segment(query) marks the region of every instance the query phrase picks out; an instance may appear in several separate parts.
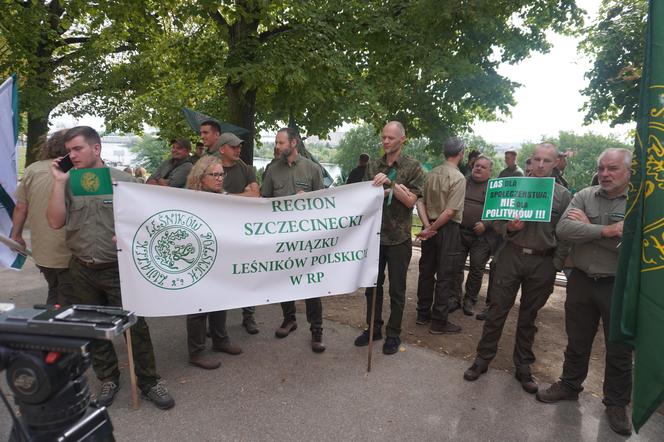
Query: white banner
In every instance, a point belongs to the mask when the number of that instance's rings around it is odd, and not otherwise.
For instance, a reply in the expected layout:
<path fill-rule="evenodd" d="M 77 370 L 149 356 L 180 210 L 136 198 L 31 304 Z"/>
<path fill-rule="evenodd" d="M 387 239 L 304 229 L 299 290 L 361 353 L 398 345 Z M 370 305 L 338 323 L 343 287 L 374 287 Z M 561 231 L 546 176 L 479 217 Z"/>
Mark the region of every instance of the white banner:
<path fill-rule="evenodd" d="M 17 111 L 17 88 L 14 82 L 16 77 L 10 77 L 0 85 L 0 234 L 9 237 L 12 226 L 12 218 L 15 201 L 14 197 L 17 186 L 18 178 L 17 155 Z M 23 265 L 25 258 L 9 248 L 5 243 L 0 243 L 0 266 L 16 269 L 20 269 Z"/>
<path fill-rule="evenodd" d="M 361 287 L 374 286 L 377 278 L 383 191 L 367 182 L 280 198 L 251 198 L 172 188 L 121 182 L 114 188 L 114 209 L 120 274 L 124 308 L 143 316 L 181 315 L 332 295 L 351 293 Z"/>

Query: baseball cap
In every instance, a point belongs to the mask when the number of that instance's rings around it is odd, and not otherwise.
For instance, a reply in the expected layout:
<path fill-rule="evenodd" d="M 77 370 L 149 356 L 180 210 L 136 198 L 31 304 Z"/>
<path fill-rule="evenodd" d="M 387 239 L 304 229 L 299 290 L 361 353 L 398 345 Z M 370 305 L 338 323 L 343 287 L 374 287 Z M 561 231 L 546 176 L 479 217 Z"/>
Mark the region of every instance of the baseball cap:
<path fill-rule="evenodd" d="M 243 142 L 244 141 L 235 135 L 235 134 L 228 132 L 221 134 L 219 140 L 219 145 L 222 146 L 226 144 L 227 144 L 233 147 L 240 146 Z"/>

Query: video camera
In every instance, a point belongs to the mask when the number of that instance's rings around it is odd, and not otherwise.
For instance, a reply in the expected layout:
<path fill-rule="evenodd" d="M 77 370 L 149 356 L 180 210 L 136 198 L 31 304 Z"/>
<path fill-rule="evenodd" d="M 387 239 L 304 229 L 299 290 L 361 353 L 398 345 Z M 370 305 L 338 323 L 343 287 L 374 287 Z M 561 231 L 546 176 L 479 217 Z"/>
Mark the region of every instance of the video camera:
<path fill-rule="evenodd" d="M 27 309 L 15 308 L 14 304 L 0 304 L 0 371 L 7 369 L 7 382 L 15 397 L 21 416 L 16 416 L 7 400 L 0 394 L 11 414 L 14 424 L 9 441 L 114 441 L 113 428 L 106 409 L 90 399 L 90 390 L 83 375 L 90 365 L 90 341 L 94 339 L 110 340 L 121 334 L 137 321 L 135 314 L 116 307 L 106 307 L 82 305 L 60 308 L 52 306 Z"/>

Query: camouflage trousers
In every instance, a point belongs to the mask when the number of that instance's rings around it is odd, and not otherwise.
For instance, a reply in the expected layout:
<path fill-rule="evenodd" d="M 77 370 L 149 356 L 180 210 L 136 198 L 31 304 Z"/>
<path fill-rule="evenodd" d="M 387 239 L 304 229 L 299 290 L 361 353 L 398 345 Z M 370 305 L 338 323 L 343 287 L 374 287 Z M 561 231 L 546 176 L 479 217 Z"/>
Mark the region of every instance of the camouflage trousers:
<path fill-rule="evenodd" d="M 70 298 L 72 304 L 83 304 L 122 307 L 119 272 L 117 265 L 104 269 L 91 269 L 86 267 L 73 257 L 70 262 L 70 271 L 73 287 L 73 294 Z M 158 382 L 159 377 L 156 372 L 156 364 L 149 330 L 144 317 L 139 317 L 137 322 L 130 329 L 132 341 L 133 355 L 137 384 L 142 391 L 146 391 Z M 102 381 L 112 380 L 117 381 L 120 375 L 117 356 L 112 342 L 105 340 L 92 340 L 92 367 L 97 377 Z"/>

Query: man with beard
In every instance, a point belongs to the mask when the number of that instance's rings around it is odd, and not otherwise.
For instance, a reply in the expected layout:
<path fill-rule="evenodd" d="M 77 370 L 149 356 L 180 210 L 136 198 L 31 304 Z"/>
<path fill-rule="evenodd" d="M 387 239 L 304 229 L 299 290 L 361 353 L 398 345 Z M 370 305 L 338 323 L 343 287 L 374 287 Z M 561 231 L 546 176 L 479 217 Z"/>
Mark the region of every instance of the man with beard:
<path fill-rule="evenodd" d="M 324 188 L 322 175 L 320 167 L 313 162 L 299 155 L 297 148 L 299 137 L 296 131 L 290 128 L 282 128 L 277 133 L 275 141 L 275 148 L 279 156 L 270 163 L 270 167 L 265 171 L 261 193 L 263 197 L 277 197 L 288 196 L 322 189 Z M 310 298 L 305 300 L 307 320 L 310 324 L 310 330 L 312 335 L 311 344 L 312 352 L 321 353 L 326 350 L 322 340 L 322 303 L 320 298 Z M 275 337 L 284 338 L 297 329 L 296 316 L 296 307 L 294 301 L 281 302 L 283 317 L 282 325 L 275 331 Z"/>

